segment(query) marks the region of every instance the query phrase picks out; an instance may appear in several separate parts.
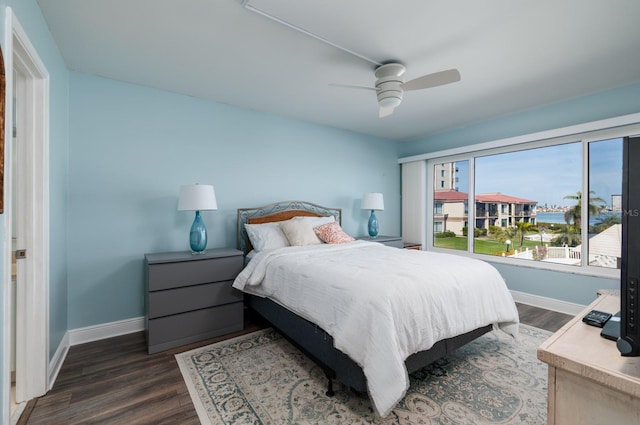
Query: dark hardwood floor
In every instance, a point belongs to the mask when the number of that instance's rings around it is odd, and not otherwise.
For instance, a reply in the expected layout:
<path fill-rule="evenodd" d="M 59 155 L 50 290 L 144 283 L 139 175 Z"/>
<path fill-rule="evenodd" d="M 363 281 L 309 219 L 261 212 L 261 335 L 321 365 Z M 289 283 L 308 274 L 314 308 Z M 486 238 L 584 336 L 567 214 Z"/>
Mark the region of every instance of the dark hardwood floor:
<path fill-rule="evenodd" d="M 520 322 L 529 325 L 552 332 L 556 332 L 558 330 L 565 324 L 574 317 L 569 315 L 539 308 L 524 304 L 516 303 L 519 312 Z"/>
<path fill-rule="evenodd" d="M 266 326 L 263 322 L 252 317 L 246 317 L 244 331 L 151 355 L 146 352 L 144 333 L 140 332 L 71 347 L 53 388 L 44 396 L 29 403 L 18 424 L 50 424 L 54 425 L 99 424 L 120 425 L 145 424 L 200 425 L 199 421 L 174 356 L 177 353 L 260 329 Z M 571 316 L 518 303 L 521 322 L 554 332 L 570 320 Z"/>

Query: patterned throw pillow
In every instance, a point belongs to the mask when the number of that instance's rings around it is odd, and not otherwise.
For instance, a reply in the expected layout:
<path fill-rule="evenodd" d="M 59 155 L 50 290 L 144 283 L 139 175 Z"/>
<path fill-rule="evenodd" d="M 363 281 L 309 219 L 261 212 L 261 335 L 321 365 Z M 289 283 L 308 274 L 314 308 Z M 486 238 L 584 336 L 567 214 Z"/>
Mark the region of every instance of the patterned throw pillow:
<path fill-rule="evenodd" d="M 330 244 L 334 244 L 345 243 L 350 242 L 355 240 L 353 237 L 345 233 L 337 222 L 332 222 L 326 224 L 315 227 L 313 229 L 317 236 L 324 242 Z"/>

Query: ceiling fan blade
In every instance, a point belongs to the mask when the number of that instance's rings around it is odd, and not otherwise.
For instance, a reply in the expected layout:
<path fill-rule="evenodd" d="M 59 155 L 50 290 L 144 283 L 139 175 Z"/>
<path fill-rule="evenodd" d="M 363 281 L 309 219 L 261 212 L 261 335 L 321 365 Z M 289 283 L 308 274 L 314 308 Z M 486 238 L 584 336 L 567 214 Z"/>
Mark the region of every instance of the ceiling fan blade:
<path fill-rule="evenodd" d="M 338 84 L 334 83 L 330 83 L 329 86 L 344 88 L 348 88 L 359 89 L 376 91 L 377 90 L 373 87 L 360 86 L 356 85 Z"/>
<path fill-rule="evenodd" d="M 406 82 L 402 84 L 402 88 L 406 91 L 424 89 L 448 84 L 460 81 L 461 77 L 459 71 L 456 69 L 450 69 L 448 70 L 442 71 L 422 76 Z"/>
<path fill-rule="evenodd" d="M 393 107 L 380 107 L 379 112 L 379 118 L 383 118 L 388 116 L 392 114 L 393 113 L 395 108 Z"/>

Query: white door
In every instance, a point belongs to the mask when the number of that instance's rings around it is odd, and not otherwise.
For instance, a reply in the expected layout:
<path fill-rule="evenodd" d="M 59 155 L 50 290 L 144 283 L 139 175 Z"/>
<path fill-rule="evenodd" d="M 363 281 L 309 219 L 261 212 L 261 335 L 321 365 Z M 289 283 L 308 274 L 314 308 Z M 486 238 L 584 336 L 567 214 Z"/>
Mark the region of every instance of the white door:
<path fill-rule="evenodd" d="M 11 228 L 12 250 L 11 289 L 11 318 L 12 322 L 11 331 L 11 350 L 10 354 L 11 374 L 11 415 L 12 423 L 16 423 L 24 407 L 24 402 L 18 402 L 16 396 L 16 333 L 17 301 L 18 265 L 22 266 L 17 260 L 16 252 L 18 245 L 18 232 L 17 228 L 22 225 L 16 219 L 20 213 L 17 207 L 19 203 L 14 201 L 18 192 L 17 181 L 18 183 L 17 143 L 16 137 L 15 102 L 15 96 L 16 90 L 15 83 L 17 79 L 14 72 L 13 79 L 13 85 L 12 118 L 11 123 L 12 133 L 6 138 L 11 144 L 11 157 L 6 159 L 11 163 L 10 168 L 11 172 L 11 192 L 14 202 L 11 201 L 12 224 Z"/>
<path fill-rule="evenodd" d="M 10 318 L 4 322 L 4 335 L 11 335 L 11 330 L 15 325 L 15 365 L 16 387 L 15 399 L 20 403 L 44 394 L 49 388 L 48 366 L 49 362 L 49 207 L 48 149 L 49 134 L 49 76 L 36 51 L 10 9 L 6 7 L 5 36 L 5 64 L 7 77 L 11 76 L 11 81 L 7 81 L 8 100 L 15 96 L 15 106 L 11 101 L 7 106 L 7 116 L 12 117 L 15 108 L 17 143 L 8 148 L 7 159 L 12 158 L 15 146 L 15 161 L 5 161 L 5 206 L 4 210 L 6 226 L 5 253 L 12 252 L 12 238 L 7 237 L 15 230 L 16 248 L 26 250 L 26 259 L 16 261 L 16 291 L 15 320 Z M 10 385 L 10 361 L 3 363 L 4 388 L 2 424 L 9 424 L 8 412 Z M 4 306 L 5 312 L 11 309 L 11 295 L 5 291 Z M 10 281 L 11 265 L 7 254 L 5 281 Z M 3 352 L 8 353 L 11 349 L 10 338 L 3 339 Z M 4 130 L 9 137 L 12 132 Z"/>
<path fill-rule="evenodd" d="M 12 190 L 12 235 L 13 255 L 15 259 L 15 287 L 16 291 L 14 311 L 16 320 L 13 327 L 17 344 L 24 346 L 24 341 L 28 331 L 24 319 L 31 307 L 28 302 L 26 289 L 34 283 L 27 279 L 30 259 L 27 254 L 29 245 L 26 219 L 30 212 L 29 197 L 27 181 L 28 176 L 23 173 L 28 169 L 23 165 L 27 160 L 26 145 L 20 142 L 19 126 L 21 132 L 26 124 L 22 122 L 24 110 L 28 107 L 22 99 L 16 99 L 19 94 L 24 91 L 25 77 L 20 70 L 14 69 L 14 100 L 13 104 L 14 134 L 12 146 Z M 20 404 L 29 400 L 25 397 L 29 392 L 25 385 L 23 370 L 29 365 L 24 362 L 25 358 L 15 344 L 14 346 L 13 360 L 15 371 L 15 401 Z"/>

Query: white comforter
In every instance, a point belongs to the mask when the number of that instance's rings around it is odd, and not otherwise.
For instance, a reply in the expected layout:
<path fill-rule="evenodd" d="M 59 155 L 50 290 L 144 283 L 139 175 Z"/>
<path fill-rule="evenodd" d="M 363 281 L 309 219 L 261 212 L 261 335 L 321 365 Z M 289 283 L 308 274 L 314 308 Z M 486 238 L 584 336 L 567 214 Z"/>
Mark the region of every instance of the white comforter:
<path fill-rule="evenodd" d="M 235 280 L 233 287 L 251 294 L 268 297 L 321 327 L 334 338 L 335 347 L 348 355 L 362 367 L 367 380 L 369 395 L 378 414 L 385 417 L 408 390 L 409 380 L 404 361 L 410 354 L 428 349 L 437 341 L 458 335 L 489 324 L 494 324 L 515 337 L 518 331 L 518 313 L 511 295 L 498 271 L 486 262 L 453 255 L 393 248 L 377 243 L 356 241 L 346 244 L 279 248 L 258 253 Z"/>

